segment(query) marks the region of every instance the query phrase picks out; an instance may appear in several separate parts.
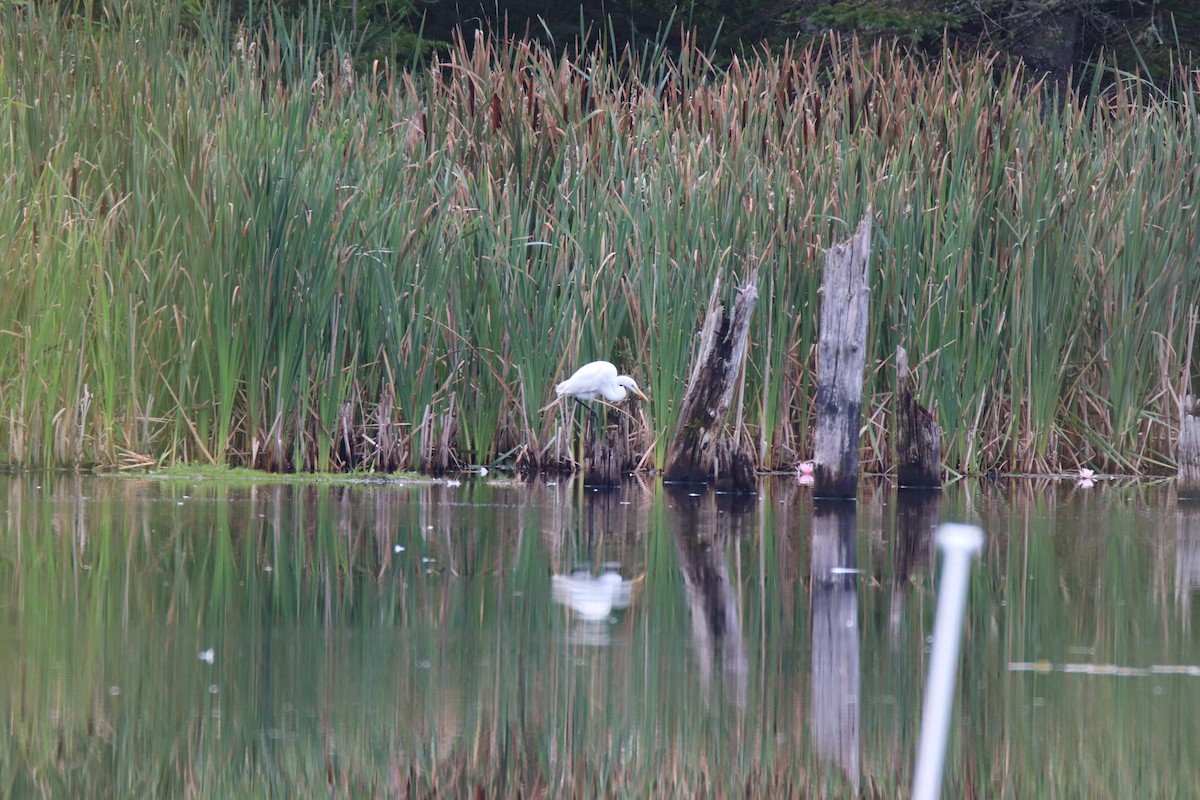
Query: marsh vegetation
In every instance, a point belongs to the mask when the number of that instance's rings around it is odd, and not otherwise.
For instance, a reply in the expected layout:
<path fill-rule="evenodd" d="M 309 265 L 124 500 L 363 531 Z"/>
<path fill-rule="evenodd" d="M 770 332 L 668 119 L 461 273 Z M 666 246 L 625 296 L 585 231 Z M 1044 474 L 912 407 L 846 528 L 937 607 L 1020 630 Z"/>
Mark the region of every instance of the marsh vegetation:
<path fill-rule="evenodd" d="M 31 4 L 0 10 L 0 115 L 7 137 L 0 217 L 0 463 L 18 466 L 126 467 L 201 462 L 278 470 L 428 469 L 500 462 L 533 470 L 561 466 L 552 446 L 566 422 L 548 403 L 554 384 L 587 360 L 611 359 L 648 391 L 636 445 L 660 468 L 713 278 L 759 270 L 759 297 L 735 420 L 763 469 L 787 468 L 811 451 L 816 330 L 822 250 L 847 236 L 870 204 L 876 216 L 862 466 L 871 472 L 890 469 L 888 419 L 896 345 L 908 348 L 920 399 L 935 409 L 945 436 L 942 458 L 950 471 L 1055 471 L 1085 462 L 1113 472 L 1168 468 L 1182 371 L 1190 361 L 1189 312 L 1200 300 L 1197 263 L 1200 73 L 1182 67 L 1166 92 L 1117 74 L 1064 103 L 1020 69 L 950 51 L 930 62 L 893 47 L 829 40 L 713 66 L 695 46 L 670 59 L 660 50 L 609 52 L 601 44 L 558 58 L 531 42 L 483 37 L 459 43 L 430 67 L 354 69 L 346 53 L 311 47 L 303 26 L 231 31 L 209 17 L 181 36 L 178 4 L 159 14 L 72 24 Z"/>

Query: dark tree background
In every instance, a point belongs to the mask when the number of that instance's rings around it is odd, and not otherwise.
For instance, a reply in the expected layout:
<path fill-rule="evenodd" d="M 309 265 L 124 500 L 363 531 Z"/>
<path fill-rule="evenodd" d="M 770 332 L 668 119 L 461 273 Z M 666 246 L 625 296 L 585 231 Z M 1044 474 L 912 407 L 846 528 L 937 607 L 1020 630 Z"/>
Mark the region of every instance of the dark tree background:
<path fill-rule="evenodd" d="M 583 35 L 621 47 L 663 42 L 677 49 L 685 31 L 720 64 L 740 52 L 815 37 L 828 32 L 853 33 L 864 39 L 900 39 L 918 52 L 939 53 L 945 38 L 961 48 L 987 48 L 1022 60 L 1039 73 L 1048 72 L 1057 78 L 1086 75 L 1103 52 L 1106 62 L 1160 81 L 1169 78 L 1174 57 L 1188 63 L 1200 49 L 1200 2 L 1196 0 L 696 0 L 678 4 L 669 0 L 608 0 L 583 4 L 488 0 L 277 0 L 275 8 L 285 17 L 296 17 L 318 8 L 327 37 L 352 42 L 360 65 L 383 57 L 403 66 L 446 45 L 460 29 L 471 42 L 475 30 L 535 38 L 556 48 L 573 48 Z M 197 10 L 204 4 L 222 6 L 237 19 L 265 20 L 269 4 L 256 0 L 186 0 Z"/>

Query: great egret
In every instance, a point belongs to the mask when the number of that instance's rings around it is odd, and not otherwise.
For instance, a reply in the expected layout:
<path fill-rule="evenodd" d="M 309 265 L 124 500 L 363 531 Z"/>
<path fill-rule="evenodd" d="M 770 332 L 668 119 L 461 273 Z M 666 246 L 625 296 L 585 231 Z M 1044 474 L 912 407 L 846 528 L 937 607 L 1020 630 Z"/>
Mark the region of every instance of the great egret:
<path fill-rule="evenodd" d="M 555 391 L 559 397 L 570 396 L 581 402 L 594 400 L 601 397 L 611 403 L 618 403 L 626 399 L 630 390 L 644 400 L 649 400 L 631 377 L 618 374 L 618 370 L 612 363 L 605 361 L 594 361 L 582 366 L 566 380 L 557 384 Z"/>
<path fill-rule="evenodd" d="M 594 426 L 598 426 L 599 419 L 596 410 L 588 403 L 602 397 L 610 403 L 618 403 L 626 399 L 630 390 L 644 400 L 650 400 L 640 389 L 631 377 L 619 374 L 615 365 L 606 361 L 594 361 L 580 367 L 567 379 L 557 384 L 555 390 L 558 398 L 572 397 L 590 413 Z"/>

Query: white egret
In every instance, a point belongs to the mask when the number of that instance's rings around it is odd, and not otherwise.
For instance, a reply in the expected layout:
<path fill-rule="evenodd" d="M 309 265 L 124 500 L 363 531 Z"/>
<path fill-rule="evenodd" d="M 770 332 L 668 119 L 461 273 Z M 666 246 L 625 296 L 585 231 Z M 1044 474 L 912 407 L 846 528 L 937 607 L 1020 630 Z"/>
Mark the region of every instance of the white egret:
<path fill-rule="evenodd" d="M 595 361 L 584 365 L 578 369 L 567 379 L 557 384 L 555 390 L 558 398 L 572 397 L 587 409 L 591 416 L 594 426 L 598 426 L 599 419 L 596 410 L 587 403 L 600 398 L 612 403 L 618 403 L 626 399 L 630 391 L 645 400 L 649 400 L 631 377 L 619 374 L 616 366 L 607 361 Z"/>
<path fill-rule="evenodd" d="M 618 403 L 626 399 L 628 393 L 632 392 L 644 400 L 649 400 L 631 377 L 618 374 L 618 370 L 612 363 L 605 361 L 594 361 L 582 366 L 566 380 L 557 384 L 555 391 L 559 397 L 570 396 L 581 402 L 594 400 L 601 397 L 611 403 Z"/>

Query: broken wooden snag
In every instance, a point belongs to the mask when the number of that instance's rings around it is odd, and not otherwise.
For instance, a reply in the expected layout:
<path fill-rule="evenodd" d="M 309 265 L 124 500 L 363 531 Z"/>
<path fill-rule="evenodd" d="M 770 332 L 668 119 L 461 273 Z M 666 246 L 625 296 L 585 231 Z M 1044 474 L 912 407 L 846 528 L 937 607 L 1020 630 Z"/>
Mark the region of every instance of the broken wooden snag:
<path fill-rule="evenodd" d="M 858 485 L 861 413 L 869 306 L 869 266 L 873 208 L 869 205 L 856 233 L 848 240 L 827 250 L 823 280 L 818 350 L 818 381 L 816 397 L 816 422 L 814 434 L 814 497 L 856 498 Z"/>
<path fill-rule="evenodd" d="M 701 331 L 699 346 L 685 391 L 675 432 L 668 446 L 663 477 L 665 481 L 698 483 L 714 482 L 718 487 L 728 491 L 753 492 L 757 489 L 753 455 L 740 441 L 723 435 L 725 421 L 745 359 L 750 318 L 757 299 L 757 268 L 739 286 L 731 315 L 727 317 L 719 300 L 720 278 L 715 281 Z"/>
<path fill-rule="evenodd" d="M 585 487 L 613 487 L 620 486 L 625 475 L 634 470 L 637 460 L 631 447 L 630 424 L 631 416 L 620 409 L 601 407 L 598 415 L 585 425 L 583 480 Z M 602 426 L 597 431 L 596 425 Z"/>
<path fill-rule="evenodd" d="M 897 347 L 896 356 L 897 364 L 895 426 L 897 469 L 897 481 L 900 488 L 941 488 L 940 452 L 941 430 L 930 411 L 916 402 L 912 392 L 911 379 L 905 347 Z"/>

